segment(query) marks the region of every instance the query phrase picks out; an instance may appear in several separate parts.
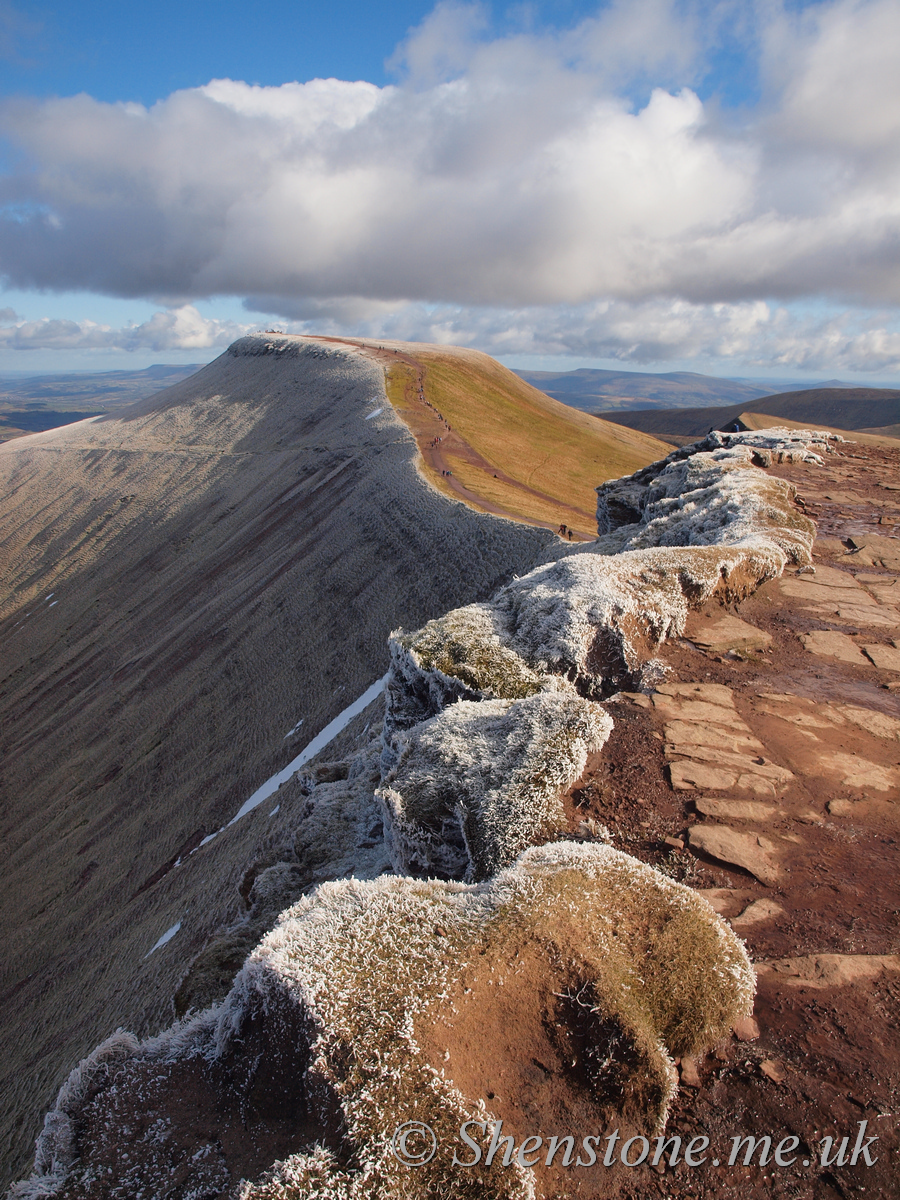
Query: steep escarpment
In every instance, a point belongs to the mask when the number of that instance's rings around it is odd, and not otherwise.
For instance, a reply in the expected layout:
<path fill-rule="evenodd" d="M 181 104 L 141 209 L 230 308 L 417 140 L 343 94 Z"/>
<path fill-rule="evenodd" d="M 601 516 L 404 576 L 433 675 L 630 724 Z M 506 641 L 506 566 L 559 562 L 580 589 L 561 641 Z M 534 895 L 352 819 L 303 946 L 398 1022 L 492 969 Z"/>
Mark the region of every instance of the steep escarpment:
<path fill-rule="evenodd" d="M 616 730 L 607 699 L 656 690 L 688 723 L 704 707 L 730 713 L 716 688 L 696 702 L 668 684 L 658 655 L 666 639 L 683 633 L 690 612 L 713 599 L 738 601 L 791 565 L 808 565 L 815 526 L 795 509 L 792 485 L 766 469 L 790 461 L 820 463 L 827 436 L 772 433 L 715 436 L 599 493 L 604 537 L 507 583 L 486 600 L 451 611 L 413 633 L 394 632 L 383 727 L 351 754 L 286 781 L 278 796 L 298 816 L 292 856 L 259 875 L 260 898 L 289 896 L 284 880 L 314 860 L 323 876 L 353 870 L 353 842 L 367 826 L 365 877 L 326 882 L 285 912 L 248 960 L 225 1000 L 148 1042 L 117 1035 L 74 1072 L 50 1115 L 38 1149 L 37 1174 L 17 1195 L 123 1196 L 152 1187 L 163 1164 L 197 1194 L 255 1197 L 484 1195 L 552 1195 L 561 1185 L 550 1162 L 537 1175 L 513 1163 L 467 1172 L 452 1161 L 463 1121 L 487 1134 L 502 1120 L 517 1142 L 556 1120 L 560 1134 L 603 1130 L 611 1121 L 640 1140 L 662 1130 L 675 1090 L 674 1063 L 701 1055 L 750 1013 L 754 979 L 741 942 L 699 895 L 605 843 L 610 833 L 594 823 L 573 841 L 566 799 Z M 436 1154 L 415 1171 L 398 1160 L 394 1130 L 410 1119 L 434 1130 Z M 225 931 L 219 960 L 211 952 L 184 981 L 186 1007 L 214 968 L 246 941 L 246 925 Z M 587 1180 L 594 1194 L 620 1195 L 621 1173 L 599 1170 Z M 125 1159 L 113 1132 L 120 1121 L 139 1126 Z M 772 787 L 766 761 L 748 759 L 747 774 Z M 389 857 L 397 874 L 373 881 L 379 853 Z M 253 1153 L 241 1142 L 237 1128 L 256 1130 Z M 177 1101 L 189 1084 L 195 1104 L 181 1113 Z"/>
<path fill-rule="evenodd" d="M 120 1023 L 142 1034 L 167 1023 L 177 981 L 213 930 L 237 917 L 258 873 L 282 856 L 295 837 L 306 798 L 284 793 L 213 836 L 387 669 L 386 637 L 399 622 L 414 627 L 454 605 L 482 598 L 559 544 L 550 532 L 478 512 L 434 491 L 417 471 L 418 445 L 386 396 L 384 367 L 358 350 L 308 338 L 244 338 L 195 376 L 122 413 L 19 439 L 0 448 L 3 666 L 0 687 L 0 839 L 6 880 L 0 922 L 0 1060 L 3 1064 L 0 1158 L 8 1172 L 26 1164 L 39 1118 L 74 1061 Z M 363 842 L 376 819 L 355 810 L 352 836 Z M 373 706 L 347 728 L 351 741 L 378 713 Z M 369 869 L 376 875 L 386 862 L 372 851 Z"/>

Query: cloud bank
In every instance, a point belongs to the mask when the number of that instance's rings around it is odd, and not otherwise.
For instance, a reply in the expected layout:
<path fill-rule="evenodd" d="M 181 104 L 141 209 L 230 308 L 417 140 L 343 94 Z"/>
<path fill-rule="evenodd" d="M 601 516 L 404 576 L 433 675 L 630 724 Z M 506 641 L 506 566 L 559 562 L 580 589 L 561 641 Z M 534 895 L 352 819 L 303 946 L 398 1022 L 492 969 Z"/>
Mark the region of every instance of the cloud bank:
<path fill-rule="evenodd" d="M 848 310 L 812 315 L 760 301 L 707 305 L 668 300 L 596 302 L 579 306 L 537 306 L 517 309 L 442 305 L 370 303 L 357 299 L 294 303 L 276 297 L 263 304 L 263 311 L 287 313 L 289 319 L 278 321 L 284 332 L 358 336 L 474 346 L 499 357 L 552 356 L 612 360 L 637 369 L 672 361 L 739 362 L 748 369 L 778 368 L 829 373 L 867 374 L 900 372 L 900 332 L 891 313 Z M 9 308 L 0 310 L 0 350 L 194 351 L 219 349 L 261 325 L 259 321 L 244 323 L 205 318 L 191 304 L 157 312 L 147 321 L 118 328 L 94 322 L 51 319 L 25 320 Z"/>
<path fill-rule="evenodd" d="M 23 320 L 11 309 L 0 310 L 0 349 L 33 350 L 79 350 L 92 349 L 133 351 L 140 350 L 162 351 L 206 349 L 225 346 L 256 326 L 205 318 L 192 306 L 184 306 L 155 313 L 148 321 L 119 328 L 93 322 L 55 319 Z"/>
<path fill-rule="evenodd" d="M 154 298 L 182 315 L 193 298 L 242 295 L 251 310 L 388 334 L 388 326 L 478 327 L 480 338 L 649 361 L 666 346 L 688 355 L 718 344 L 727 357 L 738 344 L 796 366 L 831 352 L 872 369 L 899 361 L 893 309 L 900 301 L 900 9 L 894 0 L 837 0 L 796 11 L 662 0 L 616 2 L 574 30 L 491 37 L 480 8 L 442 3 L 396 53 L 397 86 L 329 79 L 264 88 L 224 79 L 174 94 L 152 107 L 101 103 L 88 97 L 7 101 L 0 106 L 0 129 L 16 150 L 0 183 L 0 272 L 9 286 Z M 734 36 L 737 10 L 760 94 L 750 107 L 726 110 L 699 97 L 726 36 Z M 811 297 L 865 311 L 798 323 L 788 307 Z"/>
<path fill-rule="evenodd" d="M 354 331 L 356 335 L 474 346 L 499 357 L 548 356 L 614 360 L 638 370 L 666 361 L 739 362 L 745 367 L 853 373 L 900 372 L 900 330 L 895 315 L 889 311 L 831 310 L 811 312 L 759 301 L 699 305 L 679 300 L 657 299 L 641 302 L 603 301 L 577 306 L 539 306 L 515 309 L 412 304 L 380 308 L 367 317 L 360 313 L 358 302 L 291 305 L 282 301 L 282 311 L 301 317 L 286 324 L 288 332 L 342 335 Z M 275 299 L 269 301 L 269 311 L 276 311 Z"/>

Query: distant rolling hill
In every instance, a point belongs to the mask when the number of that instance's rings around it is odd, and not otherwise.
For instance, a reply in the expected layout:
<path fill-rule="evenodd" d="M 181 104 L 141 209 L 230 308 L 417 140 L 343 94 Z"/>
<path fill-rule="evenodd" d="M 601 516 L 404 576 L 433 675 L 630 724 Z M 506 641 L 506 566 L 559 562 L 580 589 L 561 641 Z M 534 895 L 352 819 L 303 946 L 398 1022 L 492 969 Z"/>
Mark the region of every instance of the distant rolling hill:
<path fill-rule="evenodd" d="M 900 423 L 900 390 L 864 388 L 823 388 L 769 395 L 752 402 L 727 406 L 620 411 L 615 412 L 616 423 L 665 439 L 669 437 L 687 439 L 703 436 L 712 428 L 724 429 L 739 419 L 743 412 L 758 412 L 799 422 L 807 427 L 821 425 L 837 429 L 886 433 L 886 428 Z"/>
<path fill-rule="evenodd" d="M 589 533 L 594 485 L 661 457 L 667 448 L 651 437 L 606 424 L 548 399 L 486 356 L 445 347 L 253 335 L 195 374 L 122 412 L 11 440 L 0 447 L 0 638 L 0 843 L 5 879 L 0 910 L 0 1184 L 25 1169 L 42 1114 L 74 1062 L 120 1024 L 144 1034 L 169 1024 L 177 983 L 213 931 L 239 915 L 253 871 L 274 861 L 297 827 L 298 813 L 276 797 L 229 825 L 251 797 L 385 673 L 389 630 L 416 627 L 449 608 L 487 596 L 510 577 L 563 550 L 553 530 L 562 522 Z M 359 713 L 359 726 L 379 719 L 375 708 Z"/>
<path fill-rule="evenodd" d="M 567 372 L 553 372 L 521 370 L 516 372 L 522 378 L 559 400 L 587 411 L 617 412 L 621 409 L 697 406 L 701 404 L 746 403 L 767 394 L 768 388 L 752 383 L 714 377 L 692 372 L 648 373 L 583 368 Z"/>
<path fill-rule="evenodd" d="M 890 449 L 897 449 L 900 426 L 888 427 L 884 430 L 842 430 L 820 423 L 815 427 L 840 434 L 860 444 Z M 809 429 L 809 423 L 794 421 L 788 418 L 760 413 L 745 411 L 740 415 L 739 422 L 741 429 L 758 430 L 769 429 L 780 426 L 796 429 Z M 891 433 L 894 428 L 897 432 Z"/>

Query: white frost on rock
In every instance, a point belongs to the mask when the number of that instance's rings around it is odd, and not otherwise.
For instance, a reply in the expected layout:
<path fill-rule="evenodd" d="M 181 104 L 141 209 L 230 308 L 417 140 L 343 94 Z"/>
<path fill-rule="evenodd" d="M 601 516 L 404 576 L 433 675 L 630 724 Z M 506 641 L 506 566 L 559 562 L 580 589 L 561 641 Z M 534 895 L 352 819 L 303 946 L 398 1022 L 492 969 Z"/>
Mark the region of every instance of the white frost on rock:
<path fill-rule="evenodd" d="M 662 1129 L 676 1084 L 673 1059 L 702 1053 L 751 1010 L 756 980 L 742 944 L 702 897 L 612 847 L 564 842 L 533 848 L 488 882 L 476 884 L 392 877 L 328 882 L 290 908 L 251 954 L 223 1004 L 142 1043 L 120 1030 L 72 1072 L 44 1126 L 33 1177 L 12 1190 L 16 1200 L 77 1194 L 96 1177 L 92 1145 L 79 1142 L 80 1114 L 90 1105 L 95 1121 L 114 1111 L 126 1086 L 160 1127 L 170 1156 L 162 1178 L 141 1177 L 148 1195 L 163 1195 L 176 1171 L 188 1188 L 200 1172 L 191 1160 L 190 1125 L 176 1082 L 160 1089 L 158 1065 L 201 1058 L 222 1083 L 219 1099 L 253 1129 L 255 1091 L 271 1106 L 285 1089 L 293 1095 L 298 1129 L 331 1128 L 339 1116 L 344 1138 L 340 1154 L 311 1138 L 258 1182 L 238 1185 L 241 1200 L 396 1200 L 425 1200 L 444 1195 L 465 1200 L 523 1200 L 534 1195 L 531 1171 L 497 1160 L 476 1175 L 451 1163 L 463 1121 L 499 1119 L 447 1064 L 431 1034 L 461 1018 L 475 1053 L 488 1052 L 496 1032 L 480 1019 L 478 994 L 455 989 L 463 971 L 473 988 L 503 985 L 513 1028 L 546 1008 L 577 1057 L 578 1085 L 560 1075 L 558 1095 L 572 1089 L 573 1111 L 580 1111 L 585 1087 L 599 1109 L 649 1135 Z M 393 1130 L 412 1117 L 430 1125 L 442 1149 L 431 1162 L 412 1171 L 392 1154 Z M 610 1046 L 627 1049 L 613 1072 L 608 1071 Z M 157 1077 L 151 1099 L 144 1099 L 141 1080 Z M 123 1195 L 113 1178 L 108 1194 Z"/>
<path fill-rule="evenodd" d="M 383 805 L 386 833 L 394 867 L 399 874 L 434 875 L 444 878 L 484 879 L 511 863 L 524 846 L 554 838 L 566 822 L 560 794 L 581 776 L 589 753 L 600 750 L 612 728 L 612 719 L 597 705 L 574 694 L 540 693 L 522 700 L 460 701 L 412 729 L 397 731 L 387 744 L 382 787 L 376 792 Z"/>
<path fill-rule="evenodd" d="M 726 434 L 713 431 L 703 440 L 682 448 L 628 477 L 598 486 L 597 524 L 601 538 L 623 527 L 613 552 L 650 546 L 736 544 L 748 537 L 769 536 L 795 561 L 808 562 L 815 527 L 792 508 L 794 489 L 788 482 L 763 474 L 758 468 L 782 462 L 804 461 L 822 464 L 823 458 L 811 448 L 828 453 L 841 438 L 837 434 L 782 429 Z"/>

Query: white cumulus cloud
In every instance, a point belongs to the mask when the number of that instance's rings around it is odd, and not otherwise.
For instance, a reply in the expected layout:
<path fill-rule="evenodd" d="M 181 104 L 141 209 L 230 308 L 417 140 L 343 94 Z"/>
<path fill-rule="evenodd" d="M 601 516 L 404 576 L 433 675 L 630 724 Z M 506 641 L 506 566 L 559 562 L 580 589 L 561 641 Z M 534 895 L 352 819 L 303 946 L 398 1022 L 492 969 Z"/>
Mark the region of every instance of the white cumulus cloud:
<path fill-rule="evenodd" d="M 397 51 L 398 85 L 328 79 L 264 88 L 226 79 L 174 94 L 153 106 L 101 103 L 87 96 L 5 102 L 0 108 L 0 129 L 19 150 L 0 182 L 0 273 L 11 287 L 93 291 L 116 296 L 152 298 L 183 315 L 193 299 L 218 295 L 246 296 L 250 309 L 359 327 L 443 309 L 474 314 L 460 321 L 482 327 L 488 313 L 524 314 L 522 339 L 614 347 L 616 353 L 651 356 L 668 344 L 773 345 L 781 307 L 809 297 L 880 312 L 900 303 L 900 19 L 897 0 L 826 0 L 797 11 L 776 1 L 757 7 L 693 0 L 617 0 L 573 30 L 493 36 L 479 7 L 442 3 Z M 747 46 L 757 46 L 760 98 L 740 112 L 700 101 L 701 85 L 725 33 L 738 20 Z M 856 330 L 876 359 L 891 359 L 892 333 L 883 320 L 878 333 Z M 199 327 L 196 334 L 146 329 L 142 337 L 219 337 Z M 114 336 L 113 330 L 79 328 L 73 339 Z M 811 324 L 795 335 L 821 343 Z M 639 331 L 628 314 L 651 322 Z"/>
<path fill-rule="evenodd" d="M 544 356 L 613 360 L 633 369 L 652 369 L 662 363 L 697 361 L 701 371 L 712 361 L 720 364 L 720 370 L 780 367 L 818 372 L 897 375 L 900 371 L 900 322 L 894 312 L 831 307 L 811 313 L 798 306 L 778 305 L 761 300 L 700 304 L 678 299 L 658 298 L 644 301 L 606 300 L 577 305 L 531 306 L 519 308 L 413 304 L 373 305 L 368 313 L 360 301 L 282 304 L 287 330 L 298 333 L 365 336 L 472 346 L 501 357 Z M 267 310 L 277 311 L 274 300 Z"/>

